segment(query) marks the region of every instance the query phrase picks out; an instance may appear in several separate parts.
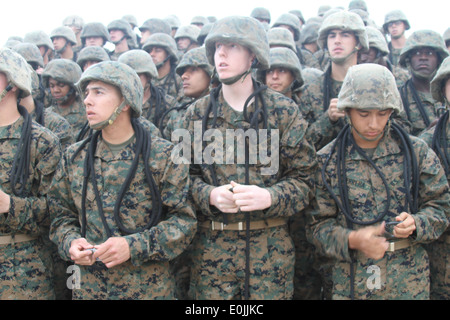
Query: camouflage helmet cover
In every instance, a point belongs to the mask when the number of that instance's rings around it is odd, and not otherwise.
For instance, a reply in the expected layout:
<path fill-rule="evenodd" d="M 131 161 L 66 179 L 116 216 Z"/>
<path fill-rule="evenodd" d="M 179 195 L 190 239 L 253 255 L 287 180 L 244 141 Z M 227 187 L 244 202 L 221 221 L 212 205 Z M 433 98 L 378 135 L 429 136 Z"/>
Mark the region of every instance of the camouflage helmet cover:
<path fill-rule="evenodd" d="M 186 68 L 193 66 L 194 67 L 198 67 L 203 69 L 207 73 L 209 77 L 212 77 L 214 68 L 209 62 L 207 58 L 206 53 L 205 47 L 198 47 L 200 48 L 195 48 L 191 50 L 184 54 L 181 60 L 178 64 L 176 70 L 177 74 L 181 76 L 185 72 Z"/>
<path fill-rule="evenodd" d="M 358 9 L 361 10 L 368 12 L 368 8 L 366 2 L 363 0 L 351 0 L 348 6 L 348 10 Z"/>
<path fill-rule="evenodd" d="M 382 110 L 392 109 L 398 114 L 403 110 L 403 106 L 400 94 L 397 88 L 396 81 L 392 73 L 386 67 L 376 64 L 367 63 L 353 66 L 348 70 L 338 97 L 338 102 L 337 106 L 338 110 L 343 111 L 348 108 L 367 110 L 373 109 Z"/>
<path fill-rule="evenodd" d="M 271 21 L 271 17 L 270 12 L 268 9 L 262 7 L 258 7 L 253 9 L 250 15 L 250 17 L 257 19 L 267 20 L 270 24 Z"/>
<path fill-rule="evenodd" d="M 132 68 L 138 74 L 144 73 L 150 76 L 151 79 L 158 79 L 158 72 L 156 66 L 148 52 L 140 49 L 136 49 L 134 50 L 130 50 L 124 53 L 119 57 L 118 61 L 122 63 L 126 64 Z"/>
<path fill-rule="evenodd" d="M 199 34 L 200 34 L 201 29 L 195 25 L 186 25 L 188 26 L 183 26 L 178 29 L 174 36 L 174 38 L 176 41 L 180 38 L 189 38 L 192 42 L 196 42 L 197 44 Z"/>
<path fill-rule="evenodd" d="M 117 87 L 120 91 L 126 102 L 132 109 L 134 117 L 139 117 L 142 112 L 143 88 L 140 79 L 137 74 L 132 68 L 125 64 L 117 61 L 106 61 L 94 65 L 87 69 L 83 74 L 77 84 L 76 84 L 82 96 L 85 97 L 85 90 L 90 81 L 100 81 Z"/>
<path fill-rule="evenodd" d="M 210 22 L 208 20 L 206 17 L 202 16 L 194 16 L 191 20 L 190 24 L 193 25 L 199 24 L 204 25 Z"/>
<path fill-rule="evenodd" d="M 7 48 L 0 48 L 0 72 L 4 73 L 6 77 L 8 82 L 19 89 L 20 91 L 19 97 L 25 97 L 30 95 L 32 91 L 31 82 L 31 77 L 28 64 L 24 58 L 18 53 L 11 49 Z"/>
<path fill-rule="evenodd" d="M 318 38 L 318 33 L 320 28 L 320 24 L 316 23 L 308 23 L 303 26 L 299 40 L 301 44 L 308 44 L 317 42 Z"/>
<path fill-rule="evenodd" d="M 297 52 L 297 49 L 292 33 L 288 30 L 284 28 L 279 27 L 275 27 L 268 30 L 267 35 L 270 48 L 277 47 L 286 47 L 294 51 L 295 52 Z"/>
<path fill-rule="evenodd" d="M 48 63 L 44 70 L 42 74 L 42 79 L 44 87 L 49 87 L 49 77 L 63 83 L 74 86 L 76 82 L 81 78 L 82 71 L 79 65 L 73 61 L 68 59 L 54 59 Z"/>
<path fill-rule="evenodd" d="M 269 51 L 270 49 L 266 32 L 262 24 L 257 20 L 251 17 L 231 16 L 222 19 L 216 22 L 205 40 L 206 54 L 211 65 L 215 65 L 214 61 L 215 47 L 216 42 L 222 41 L 228 43 L 233 42 L 249 49 L 256 56 L 257 64 L 253 67 L 261 69 L 269 69 Z"/>
<path fill-rule="evenodd" d="M 71 28 L 66 26 L 60 26 L 62 27 L 58 27 L 53 30 L 50 35 L 50 39 L 52 39 L 56 37 L 62 37 L 64 38 L 73 45 L 76 45 L 77 43 L 76 35 L 75 34 Z"/>
<path fill-rule="evenodd" d="M 446 29 L 446 30 L 443 35 L 444 40 L 446 43 L 446 45 L 449 40 L 450 42 L 450 28 Z"/>
<path fill-rule="evenodd" d="M 77 60 L 77 64 L 82 68 L 87 61 L 96 61 L 100 62 L 105 61 L 109 61 L 110 59 L 109 55 L 103 47 L 95 46 L 90 46 L 83 48 L 78 54 Z"/>
<path fill-rule="evenodd" d="M 443 87 L 448 79 L 450 79 L 450 57 L 446 57 L 448 58 L 445 58 L 438 70 L 436 75 L 431 82 L 431 93 L 433 97 L 436 101 L 443 102 L 445 102 L 446 97 L 444 96 L 443 91 Z M 447 100 L 450 100 L 450 99 L 447 98 Z"/>
<path fill-rule="evenodd" d="M 34 44 L 30 43 L 19 43 L 19 44 L 13 47 L 13 50 L 17 52 L 29 63 L 34 63 L 40 66 L 40 67 L 44 67 L 44 63 L 43 58 L 38 47 Z"/>
<path fill-rule="evenodd" d="M 155 33 L 150 36 L 145 43 L 142 48 L 144 51 L 150 52 L 153 47 L 159 47 L 164 49 L 172 59 L 173 63 L 176 63 L 178 60 L 178 54 L 177 45 L 173 37 L 168 34 L 164 33 Z"/>
<path fill-rule="evenodd" d="M 130 14 L 129 14 L 122 16 L 122 19 L 126 21 L 131 25 L 132 25 L 132 29 L 134 24 L 135 27 L 136 26 L 138 25 L 137 20 L 135 16 Z"/>
<path fill-rule="evenodd" d="M 298 41 L 300 37 L 300 27 L 301 29 L 300 22 L 298 18 L 298 17 L 291 13 L 285 13 L 280 16 L 275 22 L 272 27 L 279 27 L 282 25 L 286 25 L 292 28 L 292 29 L 294 33 L 294 41 Z"/>
<path fill-rule="evenodd" d="M 405 24 L 405 29 L 408 30 L 410 29 L 410 24 L 405 14 L 400 10 L 394 10 L 389 12 L 385 15 L 385 19 L 384 23 L 382 27 L 385 33 L 387 34 L 389 33 L 388 28 L 389 23 L 397 21 L 403 21 Z"/>
<path fill-rule="evenodd" d="M 301 23 L 305 24 L 305 20 L 301 11 L 299 10 L 290 10 L 289 13 L 294 14 L 301 22 Z"/>
<path fill-rule="evenodd" d="M 81 33 L 80 37 L 84 45 L 86 38 L 91 37 L 101 37 L 103 38 L 105 42 L 110 40 L 110 38 L 109 33 L 107 29 L 102 23 L 98 22 L 90 22 L 92 23 L 87 23 L 84 27 Z"/>
<path fill-rule="evenodd" d="M 442 36 L 438 33 L 432 30 L 419 30 L 414 32 L 410 35 L 406 41 L 405 45 L 402 50 L 400 55 L 399 64 L 406 69 L 409 58 L 411 51 L 415 50 L 421 47 L 428 47 L 434 49 L 437 53 L 440 59 L 440 62 L 447 57 L 449 53 L 446 46 Z"/>
<path fill-rule="evenodd" d="M 381 32 L 377 28 L 369 26 L 367 26 L 366 29 L 367 34 L 369 41 L 369 45 L 371 48 L 375 48 L 379 50 L 383 56 L 385 56 L 389 54 L 389 49 L 385 38 Z"/>
<path fill-rule="evenodd" d="M 79 16 L 75 15 L 70 15 L 63 20 L 62 25 L 65 26 L 69 27 L 73 26 L 79 29 L 81 29 L 83 28 L 85 24 L 83 19 Z"/>
<path fill-rule="evenodd" d="M 284 68 L 290 70 L 293 74 L 295 79 L 299 84 L 300 87 L 304 84 L 304 80 L 302 76 L 302 72 L 301 71 L 302 67 L 296 54 L 291 50 L 287 48 L 283 47 L 276 48 L 270 48 L 270 69 L 279 68 Z M 258 75 L 259 79 L 265 81 L 265 76 L 266 72 L 259 70 Z"/>
<path fill-rule="evenodd" d="M 143 22 L 143 25 L 138 29 L 142 32 L 143 32 L 147 30 L 152 34 L 160 33 L 164 33 L 170 35 L 172 27 L 171 26 L 168 22 L 162 19 L 156 18 L 151 18 Z"/>
<path fill-rule="evenodd" d="M 364 23 L 360 16 L 355 13 L 350 12 L 342 10 L 334 13 L 325 18 L 319 30 L 319 34 L 318 43 L 321 48 L 324 49 L 327 47 L 327 38 L 329 32 L 335 29 L 354 32 L 354 33 L 360 44 L 364 49 L 369 49 L 369 45 L 365 27 Z"/>
<path fill-rule="evenodd" d="M 39 47 L 42 46 L 46 46 L 52 50 L 54 50 L 54 47 L 52 42 L 48 34 L 43 31 L 39 30 L 35 31 L 34 31 L 27 33 L 24 37 L 24 41 L 22 42 L 32 43 Z"/>

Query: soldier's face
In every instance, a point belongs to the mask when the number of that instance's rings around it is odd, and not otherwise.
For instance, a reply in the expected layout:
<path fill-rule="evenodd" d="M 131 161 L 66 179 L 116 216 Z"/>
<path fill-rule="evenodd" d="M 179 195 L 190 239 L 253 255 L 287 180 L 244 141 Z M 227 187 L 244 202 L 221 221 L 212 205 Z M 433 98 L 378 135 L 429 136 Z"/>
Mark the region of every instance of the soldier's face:
<path fill-rule="evenodd" d="M 358 63 L 375 63 L 378 53 L 378 50 L 374 48 L 370 48 L 369 50 L 361 51 L 359 56 Z"/>
<path fill-rule="evenodd" d="M 189 38 L 185 37 L 182 37 L 177 39 L 177 46 L 178 50 L 182 51 L 187 49 L 190 45 L 191 44 L 191 40 Z"/>
<path fill-rule="evenodd" d="M 391 37 L 395 39 L 402 37 L 406 29 L 406 27 L 403 21 L 395 21 L 388 24 L 388 31 Z"/>
<path fill-rule="evenodd" d="M 104 45 L 104 41 L 102 37 L 92 36 L 94 37 L 87 37 L 85 41 L 86 45 L 86 47 L 91 46 L 102 46 Z"/>
<path fill-rule="evenodd" d="M 425 76 L 431 75 L 437 69 L 438 65 L 438 57 L 437 53 L 434 49 L 426 47 L 422 47 L 412 51 L 410 56 L 411 64 L 411 68 L 416 71 Z"/>
<path fill-rule="evenodd" d="M 99 81 L 91 81 L 87 86 L 85 92 L 84 91 L 85 96 L 84 103 L 86 107 L 86 111 L 87 119 L 90 125 L 94 125 L 106 120 L 110 117 L 116 108 L 121 104 L 122 100 L 122 96 L 118 88 L 112 85 Z"/>
<path fill-rule="evenodd" d="M 294 80 L 294 77 L 291 71 L 285 68 L 274 68 L 267 71 L 266 76 L 266 85 L 270 88 L 278 92 L 285 92 L 291 85 Z"/>
<path fill-rule="evenodd" d="M 241 74 L 245 72 L 250 69 L 253 60 L 255 55 L 251 53 L 248 49 L 238 44 L 234 43 L 225 43 L 217 42 L 214 56 L 215 66 L 220 79 L 225 79 L 230 78 Z"/>
<path fill-rule="evenodd" d="M 202 68 L 194 67 L 188 67 L 182 75 L 181 77 L 183 82 L 183 87 L 184 95 L 190 97 L 199 98 L 201 94 L 205 92 L 208 87 L 210 83 L 210 78 L 206 72 Z"/>
<path fill-rule="evenodd" d="M 157 65 L 164 61 L 167 58 L 168 54 L 165 49 L 158 47 L 152 47 L 149 53 L 152 58 L 155 65 Z"/>
<path fill-rule="evenodd" d="M 63 48 L 65 45 L 67 41 L 64 37 L 53 37 L 52 39 L 53 45 L 55 50 L 59 50 Z"/>
<path fill-rule="evenodd" d="M 69 85 L 56 80 L 52 78 L 49 78 L 49 86 L 51 93 L 52 97 L 56 99 L 60 99 L 64 97 L 69 93 L 70 87 Z"/>
<path fill-rule="evenodd" d="M 331 57 L 334 58 L 346 57 L 353 51 L 358 43 L 356 37 L 353 32 L 335 29 L 330 31 L 327 38 L 327 46 Z"/>
<path fill-rule="evenodd" d="M 110 32 L 110 38 L 112 42 L 121 40 L 125 35 L 123 31 L 116 29 L 111 29 Z"/>
<path fill-rule="evenodd" d="M 149 30 L 145 30 L 141 32 L 141 38 L 140 42 L 141 44 L 145 44 L 145 43 L 150 36 L 151 36 L 151 32 Z"/>
<path fill-rule="evenodd" d="M 352 130 L 357 131 L 359 135 L 353 132 L 353 136 L 357 144 L 362 148 L 375 148 L 382 137 L 382 134 L 392 113 L 392 109 L 386 110 L 378 110 L 372 109 L 368 110 L 350 109 L 347 111 L 347 115 L 350 119 L 352 126 Z M 365 139 L 361 138 L 364 137 Z"/>

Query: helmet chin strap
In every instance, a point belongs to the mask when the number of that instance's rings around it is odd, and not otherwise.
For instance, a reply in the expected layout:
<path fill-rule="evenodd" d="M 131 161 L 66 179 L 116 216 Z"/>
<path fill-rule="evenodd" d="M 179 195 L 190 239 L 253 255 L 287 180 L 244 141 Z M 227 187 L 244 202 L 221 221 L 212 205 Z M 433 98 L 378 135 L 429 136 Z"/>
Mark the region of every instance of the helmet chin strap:
<path fill-rule="evenodd" d="M 3 100 L 8 93 L 10 91 L 14 88 L 13 87 L 11 84 L 7 84 L 9 85 L 0 93 L 0 103 Z"/>
<path fill-rule="evenodd" d="M 110 41 L 115 45 L 117 45 L 121 43 L 126 37 L 126 35 L 124 35 L 120 40 L 114 41 Z"/>
<path fill-rule="evenodd" d="M 123 109 L 126 105 L 126 100 L 124 99 L 120 105 L 116 108 L 112 114 L 108 119 L 96 124 L 91 125 L 90 123 L 89 127 L 93 129 L 98 131 L 101 130 L 102 130 L 108 126 L 114 123 L 114 122 L 117 118 Z"/>
<path fill-rule="evenodd" d="M 162 67 L 164 66 L 164 65 L 171 57 L 169 54 L 163 61 L 157 64 L 156 65 L 157 70 L 158 70 Z"/>
<path fill-rule="evenodd" d="M 352 55 L 356 53 L 361 49 L 361 45 L 359 43 L 349 54 L 343 57 L 337 58 L 330 57 L 332 58 L 330 58 L 332 62 L 339 65 L 344 64 Z"/>
<path fill-rule="evenodd" d="M 241 83 L 243 83 L 248 75 L 252 73 L 252 69 L 255 68 L 258 62 L 256 58 L 254 58 L 252 62 L 252 64 L 248 70 L 243 73 L 233 77 L 227 78 L 224 79 L 219 77 L 219 80 L 222 84 L 227 85 L 232 85 L 236 83 L 240 80 L 242 79 Z"/>

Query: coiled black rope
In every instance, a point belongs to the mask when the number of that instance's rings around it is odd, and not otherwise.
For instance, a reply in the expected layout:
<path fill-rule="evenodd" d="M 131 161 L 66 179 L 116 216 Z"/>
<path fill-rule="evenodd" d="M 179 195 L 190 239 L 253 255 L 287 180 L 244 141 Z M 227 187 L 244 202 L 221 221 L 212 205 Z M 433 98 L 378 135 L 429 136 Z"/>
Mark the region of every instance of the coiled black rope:
<path fill-rule="evenodd" d="M 348 123 L 339 133 L 332 148 L 325 161 L 321 171 L 323 183 L 338 207 L 345 217 L 349 228 L 353 230 L 353 224 L 368 226 L 382 221 L 389 211 L 391 197 L 390 192 L 390 188 L 385 176 L 368 155 L 355 142 L 351 131 L 351 127 Z M 356 219 L 353 215 L 348 195 L 348 190 L 345 161 L 346 152 L 347 148 L 351 143 L 357 152 L 374 168 L 382 180 L 387 194 L 387 200 L 384 211 L 374 219 L 369 221 L 364 221 Z M 405 203 L 402 210 L 414 214 L 418 211 L 419 185 L 419 172 L 417 159 L 411 141 L 407 132 L 392 120 L 390 126 L 400 140 L 400 147 L 404 158 L 403 169 L 405 192 Z M 330 161 L 333 154 L 337 148 L 337 158 L 336 162 L 339 193 L 341 200 L 340 202 L 332 188 L 327 182 L 326 169 Z M 351 298 L 354 299 L 354 269 L 355 259 L 352 254 L 350 266 L 350 277 L 351 285 L 350 290 Z"/>
<path fill-rule="evenodd" d="M 414 86 L 412 79 L 409 79 L 400 89 L 401 96 L 403 103 L 403 105 L 409 121 L 412 122 L 411 115 L 410 105 L 408 97 L 408 87 L 411 92 L 413 96 L 413 98 L 416 103 L 417 107 L 426 126 L 427 127 L 429 127 L 431 123 L 430 119 L 427 114 L 425 110 L 424 106 L 421 100 L 418 95 L 417 91 Z"/>
<path fill-rule="evenodd" d="M 31 142 L 32 138 L 31 134 L 32 128 L 32 120 L 25 107 L 18 105 L 18 110 L 20 114 L 23 118 L 23 123 L 18 148 L 15 154 L 10 175 L 10 183 L 13 194 L 17 196 L 22 197 L 26 196 L 25 190 L 27 186 L 27 180 L 30 174 L 30 162 Z M 16 187 L 18 183 L 21 186 L 17 189 Z"/>
<path fill-rule="evenodd" d="M 262 92 L 269 88 L 252 79 L 253 83 L 254 91 L 246 100 L 243 110 L 244 120 L 250 124 L 250 128 L 259 131 L 261 123 L 263 129 L 268 129 L 268 113 L 266 104 L 262 96 Z M 217 123 L 218 111 L 217 101 L 219 93 L 223 85 L 219 83 L 219 86 L 210 91 L 210 100 L 205 114 L 202 119 L 202 137 L 203 137 L 208 127 L 209 114 L 212 113 L 213 117 L 211 125 L 212 128 L 216 128 Z M 245 212 L 246 232 L 246 244 L 245 255 L 246 259 L 245 268 L 245 286 L 244 299 L 248 300 L 250 296 L 250 212 Z M 249 138 L 245 137 L 245 184 L 250 185 L 249 168 Z M 214 186 L 218 186 L 218 179 L 213 164 L 209 164 L 208 168 L 211 174 Z M 251 113 L 248 112 L 248 105 L 254 97 L 255 112 Z M 224 223 L 228 223 L 228 218 L 226 214 L 223 214 L 224 219 Z M 203 139 L 203 150 L 205 147 L 205 139 Z"/>
<path fill-rule="evenodd" d="M 136 135 L 135 150 L 136 157 L 133 161 L 126 178 L 122 185 L 115 203 L 114 210 L 114 220 L 122 234 L 130 234 L 142 232 L 154 226 L 160 221 L 163 210 L 163 206 L 161 196 L 156 183 L 153 178 L 150 168 L 149 161 L 151 150 L 151 137 L 149 132 L 145 130 L 136 118 L 132 118 L 132 125 Z M 133 230 L 126 227 L 122 222 L 119 215 L 121 206 L 125 193 L 128 189 L 136 173 L 140 156 L 142 156 L 144 164 L 144 170 L 147 182 L 150 188 L 152 199 L 152 208 L 149 221 L 145 226 Z M 101 197 L 99 193 L 94 170 L 94 159 L 98 141 L 101 131 L 95 131 L 93 135 L 84 140 L 72 158 L 72 161 L 79 152 L 89 143 L 86 158 L 84 162 L 84 177 L 82 193 L 81 224 L 81 234 L 85 238 L 87 221 L 86 214 L 86 202 L 87 186 L 89 179 L 92 184 L 99 213 L 104 227 L 108 237 L 112 237 L 112 232 L 107 223 L 102 204 Z"/>

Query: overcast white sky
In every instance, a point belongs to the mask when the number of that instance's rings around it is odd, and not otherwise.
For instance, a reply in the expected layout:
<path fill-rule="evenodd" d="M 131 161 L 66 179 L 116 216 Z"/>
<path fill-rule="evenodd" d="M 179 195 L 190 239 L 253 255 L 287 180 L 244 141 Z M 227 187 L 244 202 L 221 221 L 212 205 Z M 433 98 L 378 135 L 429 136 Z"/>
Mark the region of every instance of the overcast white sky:
<path fill-rule="evenodd" d="M 52 0 L 13 0 L 2 2 L 2 12 L 0 20 L 0 45 L 4 44 L 10 36 L 24 36 L 28 31 L 43 30 L 49 34 L 53 29 L 61 25 L 64 18 L 69 15 L 75 14 L 80 16 L 87 22 L 101 22 L 106 25 L 113 20 L 121 18 L 124 14 L 132 14 L 137 18 L 139 26 L 148 18 L 164 18 L 171 14 L 177 15 L 184 24 L 189 24 L 191 18 L 197 15 L 210 16 L 215 16 L 219 19 L 231 15 L 243 15 L 248 16 L 255 7 L 264 7 L 270 10 L 273 22 L 282 14 L 294 9 L 301 10 L 305 20 L 316 15 L 320 5 L 325 4 L 347 8 L 351 0 L 322 0 L 314 1 L 260 0 L 256 1 L 238 0 L 147 0 Z M 407 16 L 412 27 L 411 31 L 422 29 L 432 29 L 442 34 L 450 25 L 450 2 L 439 0 L 416 1 L 406 0 L 365 0 L 369 10 L 370 16 L 378 25 L 382 25 L 386 13 L 395 9 L 401 9 Z"/>

